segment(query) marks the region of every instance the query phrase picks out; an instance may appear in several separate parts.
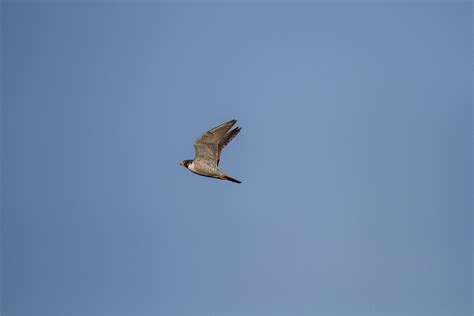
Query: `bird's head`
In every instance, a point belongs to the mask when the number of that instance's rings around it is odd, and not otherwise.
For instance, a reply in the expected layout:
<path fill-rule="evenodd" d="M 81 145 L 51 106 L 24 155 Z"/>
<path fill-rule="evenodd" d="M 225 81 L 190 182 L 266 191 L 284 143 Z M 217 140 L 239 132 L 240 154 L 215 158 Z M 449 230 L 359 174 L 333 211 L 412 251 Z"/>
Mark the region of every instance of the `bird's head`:
<path fill-rule="evenodd" d="M 180 162 L 180 166 L 181 165 L 185 167 L 188 168 L 188 167 L 192 162 L 192 160 L 184 160 Z"/>

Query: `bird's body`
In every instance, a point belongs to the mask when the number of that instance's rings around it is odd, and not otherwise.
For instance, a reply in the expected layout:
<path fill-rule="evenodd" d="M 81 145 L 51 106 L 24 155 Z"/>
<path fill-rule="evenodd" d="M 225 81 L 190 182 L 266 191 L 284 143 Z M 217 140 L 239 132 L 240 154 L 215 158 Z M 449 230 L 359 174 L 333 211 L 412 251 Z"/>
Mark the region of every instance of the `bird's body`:
<path fill-rule="evenodd" d="M 197 174 L 207 176 L 213 177 L 217 177 L 217 178 L 223 175 L 225 175 L 217 168 L 209 165 L 205 163 L 197 162 L 193 161 L 188 167 L 189 170 Z"/>
<path fill-rule="evenodd" d="M 241 183 L 241 182 L 228 176 L 218 168 L 221 152 L 224 147 L 242 130 L 238 127 L 231 130 L 232 126 L 236 123 L 236 120 L 231 120 L 216 127 L 208 131 L 199 137 L 194 143 L 195 151 L 195 156 L 194 160 L 184 160 L 179 163 L 194 173 L 203 176 L 232 181 L 232 182 Z"/>

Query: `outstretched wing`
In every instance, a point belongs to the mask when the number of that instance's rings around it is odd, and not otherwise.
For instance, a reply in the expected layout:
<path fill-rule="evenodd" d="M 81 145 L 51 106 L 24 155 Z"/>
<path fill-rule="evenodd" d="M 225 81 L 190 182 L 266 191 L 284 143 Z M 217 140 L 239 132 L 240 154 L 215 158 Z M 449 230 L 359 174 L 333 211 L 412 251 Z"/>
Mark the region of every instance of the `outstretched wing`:
<path fill-rule="evenodd" d="M 240 127 L 236 127 L 225 134 L 223 138 L 219 144 L 218 148 L 218 152 L 217 165 L 219 165 L 221 152 L 223 148 L 235 138 L 240 131 L 241 129 Z"/>
<path fill-rule="evenodd" d="M 216 127 L 208 131 L 202 135 L 194 142 L 195 152 L 195 156 L 194 161 L 204 163 L 211 166 L 217 167 L 221 149 L 220 145 L 226 138 L 226 134 L 232 127 L 236 122 L 236 120 L 231 120 Z M 226 142 L 228 143 L 232 138 L 232 137 Z"/>

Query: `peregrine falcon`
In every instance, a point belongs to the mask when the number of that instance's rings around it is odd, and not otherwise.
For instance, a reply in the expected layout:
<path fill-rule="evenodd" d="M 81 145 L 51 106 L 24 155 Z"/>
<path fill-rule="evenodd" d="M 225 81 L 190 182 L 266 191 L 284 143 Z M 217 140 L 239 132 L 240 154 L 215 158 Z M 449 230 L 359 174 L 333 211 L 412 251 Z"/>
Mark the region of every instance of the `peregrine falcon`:
<path fill-rule="evenodd" d="M 232 126 L 238 121 L 234 120 L 231 120 L 208 131 L 202 135 L 194 142 L 195 154 L 194 160 L 184 160 L 180 162 L 180 164 L 198 175 L 225 180 L 237 183 L 241 183 L 241 182 L 228 176 L 218 168 L 222 149 L 240 132 L 241 128 L 237 127 L 231 130 Z"/>

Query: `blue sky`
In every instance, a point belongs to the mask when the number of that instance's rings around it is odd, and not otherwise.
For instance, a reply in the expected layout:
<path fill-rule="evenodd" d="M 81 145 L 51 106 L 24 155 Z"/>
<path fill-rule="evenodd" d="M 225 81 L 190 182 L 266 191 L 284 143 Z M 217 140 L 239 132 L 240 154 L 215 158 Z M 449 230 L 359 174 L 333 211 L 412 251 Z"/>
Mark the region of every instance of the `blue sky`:
<path fill-rule="evenodd" d="M 2 311 L 7 315 L 429 315 L 467 315 L 472 313 L 472 4 L 468 2 L 311 2 L 291 4 L 287 2 L 180 2 L 78 2 L 73 3 L 5 1 L 2 5 L 3 128 Z M 223 152 L 221 169 L 244 183 L 238 185 L 193 175 L 177 164 L 193 157 L 193 140 L 206 130 L 235 117 L 243 131 Z"/>

